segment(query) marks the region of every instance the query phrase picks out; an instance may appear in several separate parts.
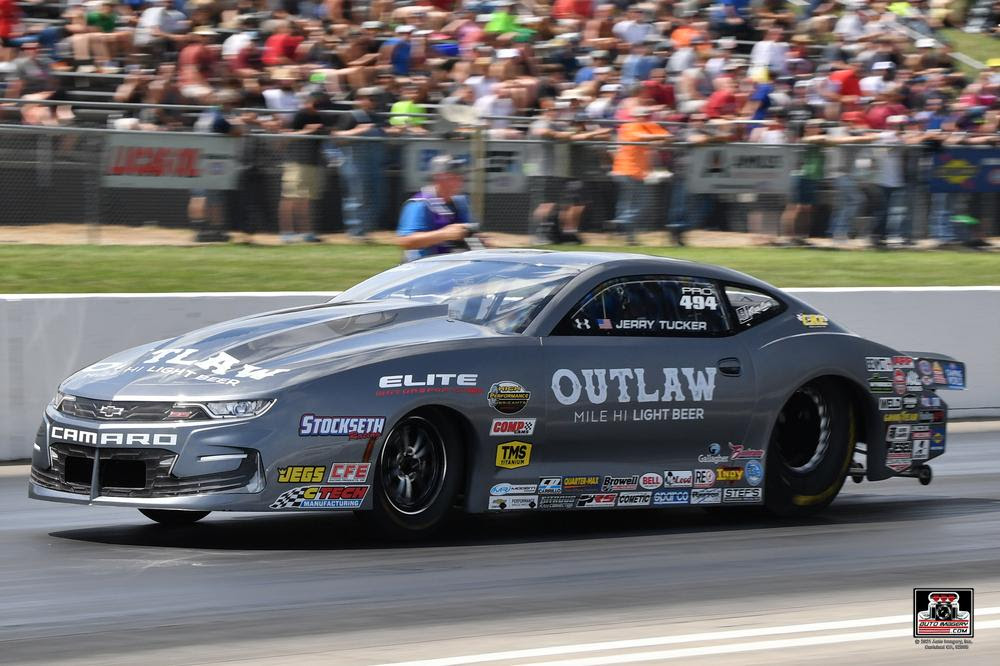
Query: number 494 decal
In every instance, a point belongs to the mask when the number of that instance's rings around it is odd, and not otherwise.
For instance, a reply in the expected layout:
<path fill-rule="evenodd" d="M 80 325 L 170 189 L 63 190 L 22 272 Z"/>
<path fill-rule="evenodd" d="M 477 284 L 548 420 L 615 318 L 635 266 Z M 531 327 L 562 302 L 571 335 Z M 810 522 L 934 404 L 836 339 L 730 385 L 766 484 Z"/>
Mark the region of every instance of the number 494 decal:
<path fill-rule="evenodd" d="M 700 295 L 685 295 L 681 296 L 679 303 L 680 307 L 690 310 L 702 310 L 706 309 L 713 310 L 717 310 L 717 298 L 713 295 L 704 296 Z"/>

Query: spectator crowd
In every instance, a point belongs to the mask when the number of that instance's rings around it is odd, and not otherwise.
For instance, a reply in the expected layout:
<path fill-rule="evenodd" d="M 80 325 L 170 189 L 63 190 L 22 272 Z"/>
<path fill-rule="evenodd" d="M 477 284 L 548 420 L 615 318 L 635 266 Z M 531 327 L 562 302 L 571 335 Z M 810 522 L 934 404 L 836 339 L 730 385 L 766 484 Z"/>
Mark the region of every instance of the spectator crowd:
<path fill-rule="evenodd" d="M 997 56 L 974 75 L 960 68 L 939 30 L 962 23 L 947 0 L 878 1 L 852 0 L 662 0 L 655 2 L 576 0 L 141 0 L 69 2 L 0 0 L 0 76 L 5 77 L 4 98 L 23 100 L 0 108 L 6 120 L 36 125 L 74 125 L 73 87 L 77 75 L 112 74 L 122 77 L 112 101 L 154 106 L 126 107 L 111 120 L 115 129 L 179 130 L 192 128 L 224 134 L 262 132 L 290 134 L 283 170 L 280 227 L 287 240 L 313 241 L 309 207 L 320 197 L 322 165 L 335 160 L 345 181 L 344 222 L 361 239 L 375 228 L 386 204 L 379 187 L 388 154 L 378 137 L 435 136 L 463 137 L 477 118 L 491 138 L 535 138 L 550 145 L 531 166 L 533 228 L 546 239 L 573 242 L 588 201 L 580 172 L 603 169 L 616 183 L 618 203 L 609 224 L 632 242 L 650 183 L 671 182 L 664 223 L 679 244 L 689 228 L 703 224 L 713 201 L 687 193 L 684 154 L 665 145 L 740 142 L 802 145 L 794 185 L 780 221 L 781 242 L 801 244 L 821 179 L 831 182 L 837 194 L 828 233 L 840 241 L 858 232 L 851 227 L 864 200 L 859 174 L 878 187 L 871 242 L 911 243 L 903 152 L 908 145 L 929 151 L 955 145 L 1000 145 L 1000 2 L 989 5 L 985 31 L 997 40 Z M 948 195 L 931 196 L 931 232 L 943 244 L 958 239 Z M 211 192 L 192 200 L 191 217 L 200 221 L 217 217 Z M 193 117 L 179 105 L 208 107 Z M 218 231 L 203 234 L 204 240 L 220 240 Z"/>

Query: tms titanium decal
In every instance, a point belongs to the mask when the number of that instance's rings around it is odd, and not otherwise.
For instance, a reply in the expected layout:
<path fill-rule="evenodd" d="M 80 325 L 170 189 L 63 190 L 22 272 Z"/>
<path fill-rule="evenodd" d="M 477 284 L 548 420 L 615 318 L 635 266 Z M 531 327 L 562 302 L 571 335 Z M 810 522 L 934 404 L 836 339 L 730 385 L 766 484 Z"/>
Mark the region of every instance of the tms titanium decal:
<path fill-rule="evenodd" d="M 285 491 L 269 507 L 273 509 L 302 508 L 321 508 L 354 509 L 360 508 L 367 493 L 369 486 L 308 486 Z"/>
<path fill-rule="evenodd" d="M 525 419 L 503 418 L 497 418 L 492 421 L 490 432 L 490 436 L 530 436 L 534 433 L 536 418 Z"/>
<path fill-rule="evenodd" d="M 523 467 L 529 465 L 532 446 L 530 443 L 518 441 L 510 441 L 497 446 L 496 453 L 496 467 L 511 469 Z"/>
<path fill-rule="evenodd" d="M 97 432 L 52 425 L 49 426 L 49 439 L 54 440 L 99 446 L 162 446 L 171 447 L 177 445 L 178 438 L 177 434 L 161 433 L 117 432 Z"/>
<path fill-rule="evenodd" d="M 715 377 L 718 370 L 714 367 L 706 367 L 702 370 L 693 368 L 662 368 L 663 381 L 651 390 L 646 377 L 646 370 L 642 368 L 581 369 L 582 381 L 575 371 L 563 368 L 556 370 L 552 375 L 551 388 L 557 401 L 563 405 L 573 405 L 578 403 L 584 395 L 591 404 L 604 404 L 609 399 L 609 381 L 617 388 L 617 395 L 613 398 L 619 403 L 629 403 L 635 401 L 642 403 L 684 401 L 712 401 L 715 388 Z M 657 381 L 651 376 L 657 371 L 651 371 L 649 381 Z M 681 375 L 686 382 L 681 382 Z"/>
<path fill-rule="evenodd" d="M 385 419 L 380 417 L 346 417 L 324 416 L 312 414 L 303 414 L 300 419 L 298 434 L 302 437 L 325 436 L 345 436 L 351 439 L 366 439 L 381 436 L 385 423 Z"/>
<path fill-rule="evenodd" d="M 487 393 L 488 404 L 499 412 L 505 414 L 515 414 L 521 411 L 529 402 L 531 393 L 520 384 L 510 381 L 501 381 L 491 385 Z"/>

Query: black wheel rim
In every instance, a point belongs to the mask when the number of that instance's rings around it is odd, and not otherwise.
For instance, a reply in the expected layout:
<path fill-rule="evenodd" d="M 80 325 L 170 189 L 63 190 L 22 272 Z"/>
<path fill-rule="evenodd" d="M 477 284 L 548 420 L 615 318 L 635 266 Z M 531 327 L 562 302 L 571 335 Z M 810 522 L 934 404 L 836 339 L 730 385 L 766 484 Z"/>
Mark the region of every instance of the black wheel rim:
<path fill-rule="evenodd" d="M 412 515 L 420 513 L 432 505 L 442 488 L 447 470 L 447 461 L 443 439 L 432 423 L 422 417 L 410 417 L 401 422 L 388 436 L 381 454 L 380 477 L 383 494 L 390 505 L 399 512 Z"/>
<path fill-rule="evenodd" d="M 776 446 L 783 462 L 787 468 L 796 473 L 807 474 L 820 465 L 829 446 L 830 434 L 830 414 L 826 401 L 821 393 L 815 389 L 807 386 L 796 391 L 786 404 L 779 415 L 773 432 L 771 445 Z"/>

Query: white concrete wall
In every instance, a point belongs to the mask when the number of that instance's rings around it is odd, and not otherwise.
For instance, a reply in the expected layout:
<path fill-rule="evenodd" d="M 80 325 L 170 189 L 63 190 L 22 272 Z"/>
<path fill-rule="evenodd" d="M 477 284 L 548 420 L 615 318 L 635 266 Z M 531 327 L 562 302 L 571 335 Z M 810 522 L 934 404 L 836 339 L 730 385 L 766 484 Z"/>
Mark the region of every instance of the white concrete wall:
<path fill-rule="evenodd" d="M 323 302 L 333 295 L 326 292 L 277 293 L 44 295 L 0 295 L 0 461 L 30 457 L 31 445 L 44 405 L 50 400 L 59 382 L 71 373 L 113 353 L 135 345 L 176 335 L 205 325 L 263 311 Z M 1000 287 L 918 288 L 800 289 L 789 290 L 841 324 L 862 335 L 902 350 L 928 351 L 950 355 L 967 362 L 970 390 L 945 394 L 954 411 L 951 416 L 1000 416 Z"/>

